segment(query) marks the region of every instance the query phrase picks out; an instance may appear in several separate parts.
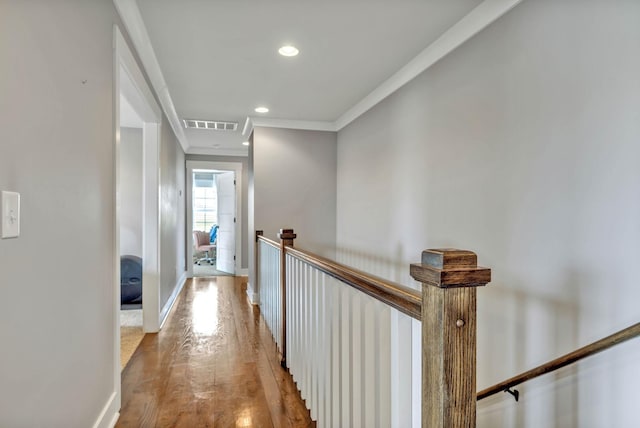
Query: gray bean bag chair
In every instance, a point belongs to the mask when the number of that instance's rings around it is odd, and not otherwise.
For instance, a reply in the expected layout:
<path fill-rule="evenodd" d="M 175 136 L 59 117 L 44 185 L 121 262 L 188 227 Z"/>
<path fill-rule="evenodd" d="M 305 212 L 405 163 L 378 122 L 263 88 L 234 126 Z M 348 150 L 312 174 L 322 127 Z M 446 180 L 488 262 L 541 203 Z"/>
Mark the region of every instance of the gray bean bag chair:
<path fill-rule="evenodd" d="M 131 255 L 121 256 L 121 304 L 138 303 L 142 303 L 142 259 L 139 257 Z"/>

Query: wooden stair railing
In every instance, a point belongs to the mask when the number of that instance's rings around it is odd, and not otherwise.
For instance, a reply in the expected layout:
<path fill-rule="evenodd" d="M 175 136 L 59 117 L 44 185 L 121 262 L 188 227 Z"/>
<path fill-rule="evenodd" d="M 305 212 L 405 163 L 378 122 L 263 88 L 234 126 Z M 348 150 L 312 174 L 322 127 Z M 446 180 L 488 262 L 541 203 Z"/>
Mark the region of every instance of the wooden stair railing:
<path fill-rule="evenodd" d="M 634 325 L 476 393 L 476 288 L 487 284 L 491 279 L 491 270 L 477 266 L 477 257 L 473 252 L 453 249 L 424 250 L 422 254 L 422 263 L 410 265 L 410 275 L 422 284 L 422 292 L 389 281 L 300 249 L 293 248 L 293 240 L 297 236 L 292 229 L 280 229 L 279 243 L 264 237 L 262 231 L 256 231 L 256 242 L 279 251 L 281 317 L 282 365 L 286 368 L 287 300 L 287 255 L 303 262 L 323 273 L 417 320 L 422 322 L 422 427 L 474 427 L 476 423 L 476 402 L 500 392 L 510 392 L 518 401 L 519 393 L 514 387 L 529 380 L 547 374 L 634 338 L 640 337 L 640 322 Z M 256 246 L 256 267 L 259 262 Z"/>
<path fill-rule="evenodd" d="M 471 251 L 451 249 L 424 250 L 421 263 L 411 265 L 410 274 L 423 284 L 422 292 L 382 279 L 303 250 L 293 248 L 293 239 L 296 235 L 292 229 L 281 229 L 278 235 L 281 240 L 279 244 L 263 236 L 262 231 L 256 231 L 256 241 L 272 248 L 280 248 L 282 315 L 282 363 L 286 364 L 287 286 L 286 282 L 287 256 L 295 258 L 332 277 L 417 320 L 422 320 L 422 363 L 429 370 L 423 370 L 422 387 L 422 426 L 432 428 L 443 427 L 475 427 L 476 416 L 476 288 L 487 284 L 491 278 L 491 269 L 476 266 L 477 256 Z"/>
<path fill-rule="evenodd" d="M 640 322 L 633 325 L 604 338 L 555 359 L 483 390 L 477 393 L 477 400 L 481 400 L 497 393 L 502 392 L 510 392 L 518 401 L 519 393 L 517 390 L 512 390 L 513 387 L 532 379 L 552 372 L 583 359 L 606 350 L 621 343 L 640 336 Z"/>
<path fill-rule="evenodd" d="M 310 265 L 325 273 L 378 300 L 408 315 L 417 320 L 421 320 L 422 300 L 420 293 L 413 289 L 370 275 L 358 270 L 322 257 L 313 254 L 303 250 L 291 248 L 287 248 L 286 252 L 300 260 L 304 261 Z"/>

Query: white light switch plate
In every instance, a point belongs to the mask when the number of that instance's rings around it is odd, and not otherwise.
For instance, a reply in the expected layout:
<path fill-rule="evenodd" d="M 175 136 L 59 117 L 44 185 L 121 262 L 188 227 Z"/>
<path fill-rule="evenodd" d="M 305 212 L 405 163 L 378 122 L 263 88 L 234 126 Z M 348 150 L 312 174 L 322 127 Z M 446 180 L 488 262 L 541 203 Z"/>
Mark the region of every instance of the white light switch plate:
<path fill-rule="evenodd" d="M 1 199 L 2 201 L 1 209 L 2 207 L 1 235 L 2 239 L 9 238 L 14 238 L 20 236 L 20 194 L 15 192 L 2 191 Z"/>

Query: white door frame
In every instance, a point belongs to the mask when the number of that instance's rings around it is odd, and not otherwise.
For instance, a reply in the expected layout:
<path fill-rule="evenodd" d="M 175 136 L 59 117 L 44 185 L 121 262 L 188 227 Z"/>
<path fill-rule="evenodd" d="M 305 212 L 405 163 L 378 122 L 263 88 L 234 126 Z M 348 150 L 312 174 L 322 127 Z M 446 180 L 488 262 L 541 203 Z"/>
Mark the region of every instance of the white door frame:
<path fill-rule="evenodd" d="M 235 232 L 238 218 L 236 210 L 236 171 L 221 171 L 216 175 L 217 207 L 218 226 L 219 225 L 216 247 L 216 270 L 229 273 L 236 274 L 237 253 Z M 233 253 L 228 250 L 233 248 Z M 233 236 L 233 240 L 228 239 Z M 229 204 L 231 198 L 232 204 Z"/>
<path fill-rule="evenodd" d="M 242 186 L 242 162 L 236 162 L 198 161 L 191 161 L 186 161 L 187 181 L 186 189 L 187 215 L 186 223 L 187 231 L 187 236 L 192 238 L 187 239 L 187 246 L 186 250 L 187 260 L 187 274 L 188 278 L 193 278 L 193 240 L 192 236 L 193 226 L 193 203 L 192 198 L 193 176 L 193 171 L 201 169 L 206 170 L 231 171 L 235 171 L 236 189 L 236 221 L 235 225 L 236 257 L 236 261 L 235 274 L 237 275 L 243 262 L 242 257 L 242 229 L 241 225 L 242 221 L 241 215 L 242 211 L 242 200 L 241 196 Z"/>
<path fill-rule="evenodd" d="M 116 402 L 119 408 L 121 401 L 120 334 L 120 209 L 119 178 L 120 164 L 119 160 L 120 150 L 120 95 L 123 88 L 121 84 L 121 73 L 125 73 L 135 88 L 124 95 L 143 121 L 143 211 L 142 215 L 143 227 L 143 326 L 144 332 L 157 332 L 160 326 L 160 232 L 159 187 L 160 181 L 159 170 L 160 134 L 162 113 L 135 59 L 118 26 L 114 25 L 113 39 L 114 53 L 114 136 L 114 209 L 113 272 L 114 302 L 114 380 L 116 387 Z"/>

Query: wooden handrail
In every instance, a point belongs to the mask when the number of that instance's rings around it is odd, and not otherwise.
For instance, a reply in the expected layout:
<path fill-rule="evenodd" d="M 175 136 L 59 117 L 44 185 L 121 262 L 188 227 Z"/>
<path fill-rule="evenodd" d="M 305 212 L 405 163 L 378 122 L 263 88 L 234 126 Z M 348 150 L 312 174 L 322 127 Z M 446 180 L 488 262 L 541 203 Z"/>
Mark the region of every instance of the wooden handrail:
<path fill-rule="evenodd" d="M 590 356 L 608 349 L 614 346 L 636 337 L 640 336 L 640 322 L 633 325 L 620 331 L 551 361 L 481 391 L 477 395 L 477 400 L 481 400 L 499 392 L 505 391 L 524 382 L 540 376 L 554 371 Z"/>
<path fill-rule="evenodd" d="M 280 249 L 280 244 L 262 235 L 258 235 L 257 237 L 257 241 L 261 241 L 275 248 Z"/>
<path fill-rule="evenodd" d="M 309 252 L 278 243 L 258 235 L 256 239 L 281 250 L 281 257 L 288 255 L 302 261 L 352 287 L 422 322 L 423 366 L 430 368 L 423 372 L 422 427 L 475 427 L 475 402 L 500 392 L 511 392 L 518 400 L 518 392 L 511 389 L 527 381 L 552 372 L 629 340 L 640 336 L 640 322 L 620 331 L 481 391 L 475 394 L 476 287 L 486 285 L 491 279 L 490 269 L 477 266 L 475 252 L 451 249 L 425 250 L 422 255 L 422 263 L 411 265 L 410 273 L 413 278 L 423 283 L 422 292 L 376 277 Z M 286 260 L 281 260 L 283 273 Z"/>
<path fill-rule="evenodd" d="M 421 320 L 422 300 L 421 292 L 371 275 L 306 251 L 289 247 L 285 248 L 286 253 L 309 264 L 314 267 L 327 274 L 412 317 L 418 320 Z M 260 240 L 265 240 L 261 236 Z"/>
<path fill-rule="evenodd" d="M 422 366 L 429 369 L 422 371 L 422 428 L 470 428 L 476 426 L 476 290 L 491 281 L 491 269 L 477 266 L 477 256 L 473 251 L 452 249 L 434 249 L 422 251 L 422 262 L 410 266 L 410 275 L 423 284 L 420 291 L 377 277 L 306 251 L 293 248 L 294 229 L 281 229 L 278 236 L 281 240 L 280 245 L 256 233 L 256 240 L 280 249 L 280 272 L 282 300 L 282 364 L 286 367 L 287 286 L 296 287 L 297 281 L 290 285 L 286 283 L 288 262 L 287 256 L 303 262 L 324 273 L 417 320 L 422 321 Z"/>

